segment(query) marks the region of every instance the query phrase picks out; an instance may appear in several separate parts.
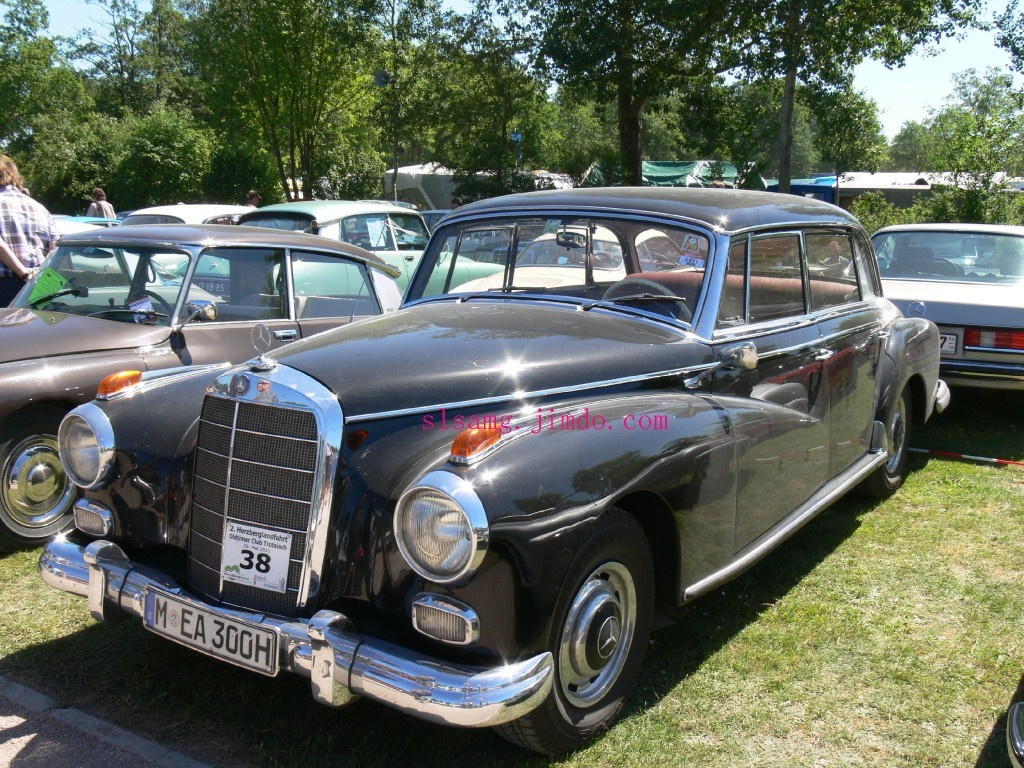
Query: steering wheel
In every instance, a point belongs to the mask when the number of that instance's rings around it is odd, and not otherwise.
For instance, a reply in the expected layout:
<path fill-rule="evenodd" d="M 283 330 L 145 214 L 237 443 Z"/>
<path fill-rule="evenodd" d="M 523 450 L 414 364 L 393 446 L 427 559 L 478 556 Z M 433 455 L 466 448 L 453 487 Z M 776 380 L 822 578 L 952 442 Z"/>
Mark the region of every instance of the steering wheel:
<path fill-rule="evenodd" d="M 685 322 L 690 322 L 692 318 L 692 312 L 683 299 L 677 295 L 667 287 L 653 280 L 642 278 L 627 277 L 609 287 L 603 295 L 602 300 L 625 299 L 644 295 L 672 297 L 669 301 L 657 302 L 650 299 L 643 300 L 654 305 L 660 313 Z"/>
<path fill-rule="evenodd" d="M 164 298 L 155 292 L 146 289 L 142 294 L 154 300 L 155 303 L 158 304 L 164 314 L 170 318 L 173 313 L 173 308 Z"/>

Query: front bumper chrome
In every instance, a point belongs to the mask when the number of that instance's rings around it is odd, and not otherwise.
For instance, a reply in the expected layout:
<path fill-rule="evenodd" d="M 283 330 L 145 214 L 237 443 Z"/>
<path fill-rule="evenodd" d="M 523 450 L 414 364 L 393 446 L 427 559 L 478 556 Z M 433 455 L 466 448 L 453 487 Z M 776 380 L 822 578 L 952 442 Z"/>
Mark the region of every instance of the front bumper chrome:
<path fill-rule="evenodd" d="M 343 614 L 324 609 L 309 619 L 284 619 L 232 610 L 201 602 L 163 574 L 133 563 L 117 545 L 101 539 L 82 547 L 60 534 L 46 545 L 38 563 L 44 581 L 55 588 L 88 598 L 90 613 L 101 622 L 127 616 L 143 617 L 145 589 L 154 588 L 180 595 L 217 614 L 274 628 L 280 633 L 279 655 L 280 669 L 310 678 L 314 699 L 329 706 L 342 706 L 359 694 L 430 722 L 469 727 L 491 726 L 517 719 L 539 705 L 549 694 L 553 679 L 553 658 L 549 651 L 521 661 L 488 669 L 454 664 L 431 658 L 380 639 L 361 636 Z"/>

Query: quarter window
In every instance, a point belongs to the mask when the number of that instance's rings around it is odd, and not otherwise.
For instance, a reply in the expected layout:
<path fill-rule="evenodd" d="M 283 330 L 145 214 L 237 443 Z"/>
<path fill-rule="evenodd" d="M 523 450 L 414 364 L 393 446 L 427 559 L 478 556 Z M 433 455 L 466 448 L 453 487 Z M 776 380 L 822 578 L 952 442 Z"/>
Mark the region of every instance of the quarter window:
<path fill-rule="evenodd" d="M 358 317 L 380 314 L 380 310 L 368 284 L 366 274 L 362 267 L 356 263 L 319 254 L 292 251 L 292 271 L 297 319 L 317 318 Z"/>

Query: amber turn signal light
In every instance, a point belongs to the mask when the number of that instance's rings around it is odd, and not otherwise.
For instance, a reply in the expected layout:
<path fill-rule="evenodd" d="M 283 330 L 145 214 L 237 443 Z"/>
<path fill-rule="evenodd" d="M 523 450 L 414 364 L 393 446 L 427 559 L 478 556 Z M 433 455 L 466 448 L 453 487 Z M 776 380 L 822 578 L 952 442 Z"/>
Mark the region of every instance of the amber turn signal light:
<path fill-rule="evenodd" d="M 105 377 L 99 384 L 97 395 L 97 399 L 105 399 L 118 392 L 124 389 L 140 382 L 142 377 L 142 372 L 137 370 L 127 370 L 111 374 Z"/>
<path fill-rule="evenodd" d="M 471 428 L 463 431 L 456 437 L 451 448 L 450 461 L 459 464 L 466 464 L 497 443 L 502 434 L 500 426 L 492 426 L 490 427 Z"/>

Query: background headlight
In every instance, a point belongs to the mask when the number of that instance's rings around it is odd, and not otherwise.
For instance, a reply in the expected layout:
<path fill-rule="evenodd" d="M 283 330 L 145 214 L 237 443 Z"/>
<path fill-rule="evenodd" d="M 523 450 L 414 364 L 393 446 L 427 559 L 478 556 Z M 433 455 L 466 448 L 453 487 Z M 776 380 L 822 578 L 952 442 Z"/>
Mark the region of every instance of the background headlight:
<path fill-rule="evenodd" d="M 402 495 L 396 508 L 394 526 L 399 549 L 411 568 L 423 577 L 435 582 L 449 583 L 467 576 L 478 567 L 485 554 L 488 534 L 487 520 L 480 500 L 468 482 L 448 472 L 437 471 L 428 474 Z"/>
<path fill-rule="evenodd" d="M 76 485 L 89 489 L 97 487 L 104 479 L 111 465 L 113 456 L 113 432 L 109 421 L 101 409 L 90 403 L 74 409 L 63 419 L 58 432 L 58 448 L 61 462 L 66 472 Z"/>

